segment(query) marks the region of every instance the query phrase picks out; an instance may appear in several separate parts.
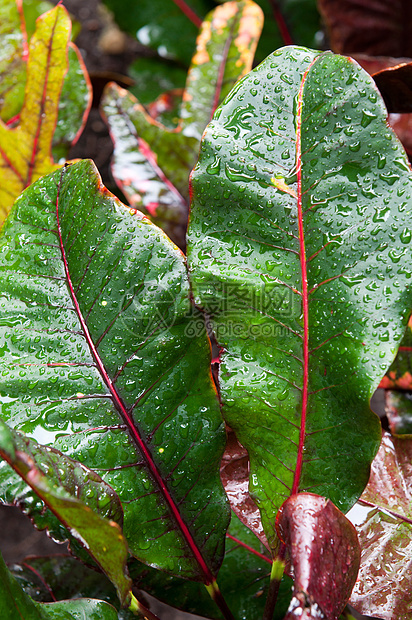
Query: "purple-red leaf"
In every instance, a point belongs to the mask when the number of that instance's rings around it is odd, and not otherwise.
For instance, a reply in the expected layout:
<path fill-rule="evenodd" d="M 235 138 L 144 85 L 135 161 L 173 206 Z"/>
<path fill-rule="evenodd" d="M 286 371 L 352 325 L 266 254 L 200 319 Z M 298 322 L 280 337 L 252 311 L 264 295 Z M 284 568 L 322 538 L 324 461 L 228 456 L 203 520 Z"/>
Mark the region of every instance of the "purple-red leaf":
<path fill-rule="evenodd" d="M 318 7 L 325 21 L 333 51 L 340 53 L 365 53 L 373 55 L 404 56 L 412 57 L 412 3 L 408 0 L 394 0 L 390 3 L 386 0 L 318 0 Z"/>
<path fill-rule="evenodd" d="M 391 437 L 388 433 L 384 433 L 380 450 L 372 465 L 370 481 L 360 501 L 348 515 L 357 527 L 362 554 L 359 576 L 352 594 L 351 602 L 357 610 L 364 614 L 376 616 L 385 620 L 407 620 L 411 617 L 412 563 L 412 440 Z"/>
<path fill-rule="evenodd" d="M 269 547 L 263 528 L 259 510 L 249 493 L 249 459 L 247 451 L 244 447 L 239 444 L 233 431 L 229 430 L 225 452 L 222 459 L 221 472 L 221 478 L 232 509 L 238 517 L 259 539 L 268 549 Z"/>
<path fill-rule="evenodd" d="M 323 618 L 327 620 L 335 620 L 344 609 L 356 580 L 360 562 L 360 549 L 355 528 L 330 500 L 310 493 L 302 493 L 290 497 L 280 509 L 277 519 L 277 533 L 289 551 L 292 569 L 294 574 L 294 594 L 285 620 L 294 620 L 298 618 L 307 620 Z"/>

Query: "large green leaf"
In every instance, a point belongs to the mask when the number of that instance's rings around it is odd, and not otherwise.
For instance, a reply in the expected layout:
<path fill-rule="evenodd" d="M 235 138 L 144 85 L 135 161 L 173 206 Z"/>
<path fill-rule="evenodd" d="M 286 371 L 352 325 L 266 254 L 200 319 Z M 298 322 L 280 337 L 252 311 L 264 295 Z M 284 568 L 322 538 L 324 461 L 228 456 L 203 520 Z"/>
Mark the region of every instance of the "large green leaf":
<path fill-rule="evenodd" d="M 16 202 L 12 215 L 7 220 L 0 239 L 1 377 L 0 390 L 3 418 L 13 427 L 79 461 L 97 472 L 117 493 L 124 507 L 124 530 L 131 552 L 144 562 L 187 577 L 210 582 L 221 563 L 228 510 L 219 475 L 219 464 L 224 442 L 224 429 L 210 375 L 210 354 L 207 339 L 186 335 L 192 321 L 189 288 L 183 255 L 164 234 L 139 213 L 125 207 L 104 188 L 92 163 L 85 161 L 61 169 L 32 185 Z M 25 494 L 3 466 L 0 483 L 3 498 L 11 503 L 18 493 Z"/>
<path fill-rule="evenodd" d="M 188 241 L 188 263 L 195 303 L 204 307 L 221 348 L 220 385 L 224 416 L 250 455 L 250 489 L 261 510 L 267 536 L 274 545 L 273 518 L 282 502 L 293 492 L 308 490 L 330 498 L 342 511 L 348 511 L 368 481 L 369 466 L 380 442 L 379 421 L 369 408 L 369 399 L 394 356 L 412 306 L 409 259 L 411 234 L 410 223 L 412 185 L 409 165 L 402 147 L 386 124 L 386 111 L 372 80 L 352 59 L 290 47 L 277 51 L 236 85 L 204 133 L 199 162 L 192 175 L 193 200 Z"/>
<path fill-rule="evenodd" d="M 197 160 L 200 138 L 215 109 L 223 100 L 238 79 L 250 70 L 263 22 L 261 9 L 252 0 L 242 0 L 238 2 L 228 2 L 218 7 L 205 18 L 197 40 L 196 52 L 193 57 L 188 75 L 177 127 L 171 130 L 151 117 L 134 96 L 113 84 L 106 91 L 102 104 L 114 143 L 113 175 L 131 205 L 140 209 L 164 229 L 180 247 L 184 247 L 188 205 L 188 177 Z"/>

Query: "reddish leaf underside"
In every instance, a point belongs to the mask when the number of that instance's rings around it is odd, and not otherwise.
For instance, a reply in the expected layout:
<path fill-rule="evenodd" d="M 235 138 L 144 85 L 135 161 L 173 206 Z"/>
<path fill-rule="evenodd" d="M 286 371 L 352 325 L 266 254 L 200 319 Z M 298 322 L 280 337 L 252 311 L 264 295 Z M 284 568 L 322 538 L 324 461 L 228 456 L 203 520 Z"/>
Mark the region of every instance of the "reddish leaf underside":
<path fill-rule="evenodd" d="M 356 526 L 362 551 L 362 556 L 359 576 L 352 594 L 351 601 L 355 608 L 364 614 L 376 616 L 385 620 L 392 620 L 396 619 L 409 620 L 411 607 L 412 572 L 412 442 L 410 438 L 396 438 L 385 432 L 379 452 L 372 465 L 370 481 L 361 499 L 348 516 Z"/>
<path fill-rule="evenodd" d="M 318 0 L 318 6 L 326 24 L 332 48 L 335 52 L 346 54 L 363 53 L 375 56 L 412 57 L 412 6 L 409 0 L 394 0 L 390 3 L 385 0 Z"/>
<path fill-rule="evenodd" d="M 294 578 L 294 588 L 293 597 L 285 620 L 292 620 L 299 617 L 309 620 L 319 618 L 335 620 L 343 610 L 349 598 L 357 577 L 360 561 L 360 549 L 355 528 L 337 508 L 327 499 L 308 493 L 300 493 L 289 498 L 280 509 L 276 523 L 278 535 L 288 549 Z"/>

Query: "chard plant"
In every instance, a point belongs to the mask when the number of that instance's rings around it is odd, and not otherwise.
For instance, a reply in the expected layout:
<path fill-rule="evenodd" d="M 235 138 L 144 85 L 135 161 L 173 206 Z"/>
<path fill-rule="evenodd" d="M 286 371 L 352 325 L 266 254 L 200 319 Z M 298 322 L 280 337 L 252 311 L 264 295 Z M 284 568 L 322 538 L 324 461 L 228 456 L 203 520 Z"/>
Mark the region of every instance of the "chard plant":
<path fill-rule="evenodd" d="M 39 529 L 46 529 L 55 540 L 69 542 L 72 555 L 32 558 L 9 570 L 1 559 L 0 607 L 3 618 L 46 619 L 168 617 L 170 610 L 155 613 L 145 592 L 174 607 L 216 620 L 302 619 L 349 620 L 362 618 L 407 619 L 410 613 L 411 489 L 408 393 L 387 392 L 390 432 L 384 431 L 368 402 L 377 387 L 410 389 L 408 320 L 412 303 L 410 263 L 412 176 L 407 154 L 387 123 L 387 109 L 373 78 L 351 58 L 295 46 L 281 47 L 252 70 L 252 60 L 262 24 L 260 9 L 249 0 L 219 5 L 203 23 L 174 128 L 169 126 L 158 100 L 149 113 L 129 94 L 111 85 L 102 105 L 116 143 L 114 171 L 131 204 L 125 205 L 105 188 L 92 160 L 54 164 L 50 153 L 66 95 L 63 84 L 69 51 L 70 20 L 61 4 L 40 18 L 26 55 L 19 2 L 10 4 L 23 49 L 21 63 L 5 63 L 4 74 L 27 71 L 27 90 L 10 95 L 15 111 L 0 126 L 5 213 L 15 201 L 0 233 L 0 493 L 3 503 L 18 505 Z M 70 108 L 70 125 L 82 126 L 89 103 L 85 68 L 75 64 L 79 83 L 85 85 L 83 103 Z M 138 206 L 187 246 L 185 254 Z M 191 199 L 187 239 L 182 238 Z M 57 66 L 60 86 L 51 79 Z"/>

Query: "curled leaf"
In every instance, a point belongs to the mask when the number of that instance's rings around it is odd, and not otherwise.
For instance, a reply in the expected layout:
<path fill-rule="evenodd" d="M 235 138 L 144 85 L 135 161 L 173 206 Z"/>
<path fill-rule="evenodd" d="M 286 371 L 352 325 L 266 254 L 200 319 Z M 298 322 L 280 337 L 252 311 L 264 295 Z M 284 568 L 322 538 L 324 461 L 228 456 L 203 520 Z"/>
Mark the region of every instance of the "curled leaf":
<path fill-rule="evenodd" d="M 22 436 L 8 427 L 0 419 L 0 454 L 45 503 L 74 536 L 82 543 L 116 587 L 120 601 L 125 604 L 130 596 L 131 582 L 125 568 L 128 555 L 127 543 L 118 524 L 109 519 L 114 516 L 121 521 L 122 511 L 119 499 L 112 490 L 94 472 L 54 450 Z"/>
<path fill-rule="evenodd" d="M 361 499 L 348 515 L 357 528 L 362 554 L 359 576 L 351 597 L 351 603 L 360 613 L 376 616 L 384 620 L 409 620 L 411 607 L 412 567 L 412 440 L 408 438 L 395 438 L 384 432 L 380 449 L 372 465 L 370 481 Z"/>

